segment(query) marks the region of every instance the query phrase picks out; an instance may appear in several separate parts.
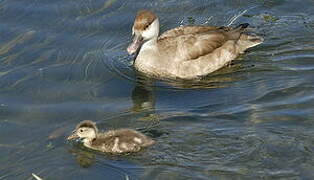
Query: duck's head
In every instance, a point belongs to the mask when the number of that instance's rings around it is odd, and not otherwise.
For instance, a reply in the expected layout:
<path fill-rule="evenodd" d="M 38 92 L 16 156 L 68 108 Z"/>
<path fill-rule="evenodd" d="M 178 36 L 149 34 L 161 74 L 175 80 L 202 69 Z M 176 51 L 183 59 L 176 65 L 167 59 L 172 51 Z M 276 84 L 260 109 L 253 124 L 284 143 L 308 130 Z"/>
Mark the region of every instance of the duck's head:
<path fill-rule="evenodd" d="M 96 138 L 98 131 L 97 126 L 96 128 L 96 123 L 93 122 L 89 120 L 85 120 L 85 121 L 80 122 L 76 127 L 75 129 L 70 136 L 68 136 L 67 140 L 75 139 L 79 138 L 84 140 L 85 139 L 92 140 Z"/>
<path fill-rule="evenodd" d="M 136 53 L 144 42 L 155 38 L 157 39 L 159 32 L 159 22 L 158 18 L 152 11 L 146 10 L 141 10 L 137 13 L 132 30 L 133 42 L 128 46 L 127 50 L 130 55 Z"/>

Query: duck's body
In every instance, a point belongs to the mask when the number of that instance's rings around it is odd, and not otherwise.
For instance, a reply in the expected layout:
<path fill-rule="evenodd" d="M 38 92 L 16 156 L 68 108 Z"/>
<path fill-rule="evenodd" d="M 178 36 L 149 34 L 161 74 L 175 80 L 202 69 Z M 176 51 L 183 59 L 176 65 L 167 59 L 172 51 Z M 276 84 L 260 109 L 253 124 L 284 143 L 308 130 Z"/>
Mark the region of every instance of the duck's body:
<path fill-rule="evenodd" d="M 122 153 L 137 152 L 144 148 L 154 144 L 154 140 L 153 140 L 141 133 L 131 129 L 124 129 L 112 130 L 102 133 L 98 133 L 98 130 L 95 124 L 91 121 L 83 121 L 77 126 L 72 135 L 69 136 L 68 139 L 81 138 L 83 139 L 83 145 L 88 148 L 103 152 L 117 154 Z"/>
<path fill-rule="evenodd" d="M 146 136 L 136 131 L 129 129 L 119 129 L 117 130 L 110 130 L 110 131 L 98 134 L 97 138 L 91 141 L 85 141 L 83 140 L 85 146 L 92 149 L 97 150 L 104 152 L 111 153 L 118 153 L 133 152 L 137 152 L 141 150 L 142 148 L 147 147 L 153 144 L 155 142 Z"/>
<path fill-rule="evenodd" d="M 137 54 L 134 65 L 137 70 L 153 76 L 169 78 L 174 78 L 191 79 L 206 75 L 224 66 L 234 59 L 248 48 L 255 46 L 262 43 L 263 39 L 257 36 L 249 35 L 242 33 L 249 24 L 243 24 L 235 28 L 207 26 L 182 26 L 167 31 L 158 37 L 159 29 L 159 22 L 157 16 L 150 11 L 144 10 L 138 12 L 133 27 L 133 33 L 135 36 L 133 43 L 128 48 L 129 55 L 130 54 L 137 52 Z"/>

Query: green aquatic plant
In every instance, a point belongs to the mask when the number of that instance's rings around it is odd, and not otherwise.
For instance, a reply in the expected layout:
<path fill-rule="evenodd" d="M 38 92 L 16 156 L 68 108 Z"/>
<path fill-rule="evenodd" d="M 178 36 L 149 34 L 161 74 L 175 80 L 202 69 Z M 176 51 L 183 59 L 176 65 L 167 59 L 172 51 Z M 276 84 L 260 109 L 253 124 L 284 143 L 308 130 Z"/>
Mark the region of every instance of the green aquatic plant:
<path fill-rule="evenodd" d="M 269 22 L 275 22 L 279 20 L 280 19 L 272 15 L 268 14 L 263 14 L 262 16 L 264 20 L 264 21 Z"/>

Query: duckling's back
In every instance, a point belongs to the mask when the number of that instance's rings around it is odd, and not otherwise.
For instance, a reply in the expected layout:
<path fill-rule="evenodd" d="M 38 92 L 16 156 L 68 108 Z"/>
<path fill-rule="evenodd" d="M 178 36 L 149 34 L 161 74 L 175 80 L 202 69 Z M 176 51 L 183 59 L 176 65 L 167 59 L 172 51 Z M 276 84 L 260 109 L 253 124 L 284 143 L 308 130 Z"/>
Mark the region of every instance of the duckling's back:
<path fill-rule="evenodd" d="M 94 140 L 92 148 L 98 150 L 105 152 L 114 153 L 119 153 L 136 152 L 140 151 L 142 148 L 147 147 L 154 144 L 156 142 L 155 141 L 143 134 L 134 130 L 128 129 L 120 129 L 118 130 L 113 130 L 103 133 L 98 134 L 97 138 Z"/>
<path fill-rule="evenodd" d="M 156 142 L 147 136 L 137 131 L 130 129 L 120 129 L 115 131 L 115 137 L 119 137 L 121 142 L 128 143 L 133 143 L 139 145 L 137 146 L 146 147 L 152 145 Z"/>

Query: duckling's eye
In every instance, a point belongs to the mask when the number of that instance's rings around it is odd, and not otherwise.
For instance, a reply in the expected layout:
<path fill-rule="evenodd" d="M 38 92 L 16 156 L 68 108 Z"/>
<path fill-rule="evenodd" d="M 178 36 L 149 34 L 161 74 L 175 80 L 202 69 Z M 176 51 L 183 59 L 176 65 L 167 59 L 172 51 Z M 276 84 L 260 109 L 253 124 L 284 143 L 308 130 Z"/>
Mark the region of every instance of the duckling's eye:
<path fill-rule="evenodd" d="M 80 132 L 83 132 L 83 129 L 80 129 Z"/>

